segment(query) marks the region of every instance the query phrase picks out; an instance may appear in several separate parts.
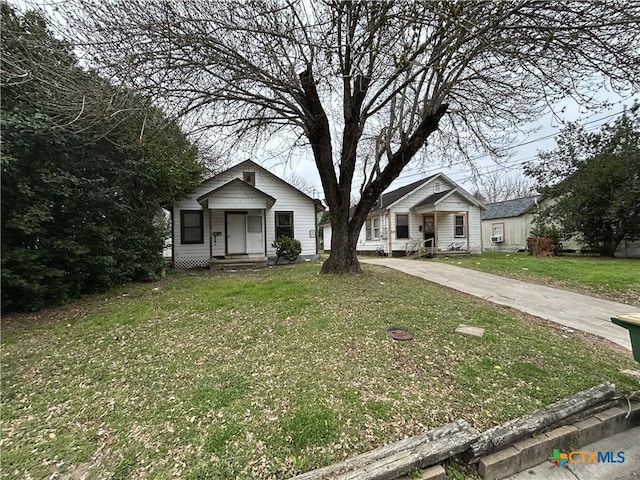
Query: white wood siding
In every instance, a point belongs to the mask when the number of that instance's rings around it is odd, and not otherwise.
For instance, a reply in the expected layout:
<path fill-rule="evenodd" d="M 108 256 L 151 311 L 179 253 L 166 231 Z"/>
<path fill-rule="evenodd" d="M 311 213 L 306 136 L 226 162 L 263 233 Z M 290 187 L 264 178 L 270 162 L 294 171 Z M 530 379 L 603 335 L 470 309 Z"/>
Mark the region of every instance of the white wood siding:
<path fill-rule="evenodd" d="M 387 251 L 388 249 L 388 236 L 389 232 L 387 215 L 379 212 L 371 217 L 372 223 L 374 218 L 380 219 L 379 230 L 380 228 L 379 238 L 374 239 L 372 234 L 372 240 L 366 240 L 366 227 L 367 225 L 366 220 L 361 230 L 359 235 L 356 249 L 359 251 L 370 252 L 374 252 L 381 248 Z M 372 231 L 373 229 L 373 222 L 372 224 Z"/>
<path fill-rule="evenodd" d="M 181 206 L 174 205 L 173 216 L 173 233 L 172 240 L 173 244 L 174 260 L 176 267 L 183 268 L 204 267 L 209 265 L 209 216 L 207 211 L 203 211 L 203 236 L 204 240 L 202 244 L 182 244 L 181 233 L 181 219 L 180 210 L 203 210 L 197 202 L 184 201 L 180 202 Z"/>
<path fill-rule="evenodd" d="M 438 213 L 437 224 L 437 249 L 443 251 L 447 251 L 451 243 L 464 243 L 463 248 L 466 248 L 466 238 L 456 238 L 454 235 L 454 231 L 455 215 L 450 213 Z"/>
<path fill-rule="evenodd" d="M 261 209 L 266 207 L 266 197 L 258 192 L 249 188 L 247 185 L 237 184 L 233 184 L 223 188 L 212 195 L 207 201 L 210 209 L 220 209 L 224 210 L 241 209 Z"/>
<path fill-rule="evenodd" d="M 480 207 L 474 206 L 470 206 L 469 209 L 467 230 L 468 232 L 468 240 L 469 250 L 474 254 L 478 254 L 482 252 L 482 242 L 481 219 L 481 211 Z"/>
<path fill-rule="evenodd" d="M 178 267 L 203 266 L 208 265 L 210 254 L 210 244 L 213 256 L 225 256 L 225 237 L 224 210 L 240 210 L 260 214 L 264 211 L 266 227 L 267 255 L 275 256 L 275 249 L 271 247 L 275 233 L 275 211 L 293 211 L 294 237 L 301 242 L 303 256 L 314 256 L 316 252 L 315 223 L 316 214 L 314 202 L 293 187 L 254 167 L 240 164 L 204 182 L 187 198 L 174 204 L 173 209 L 173 227 L 174 261 Z M 243 171 L 256 171 L 255 187 L 276 199 L 275 204 L 269 210 L 255 209 L 255 205 L 246 202 L 246 188 L 238 192 L 238 202 L 234 204 L 233 195 L 236 186 L 231 186 L 218 193 L 225 199 L 220 205 L 220 210 L 217 204 L 209 204 L 210 209 L 203 212 L 204 244 L 181 244 L 180 210 L 203 210 L 196 199 L 236 178 L 242 179 Z M 212 238 L 213 232 L 222 232 L 218 237 Z"/>
<path fill-rule="evenodd" d="M 412 207 L 423 200 L 436 193 L 440 193 L 451 189 L 455 186 L 438 177 L 429 181 L 396 202 L 390 210 L 391 226 L 390 234 L 392 251 L 406 251 L 407 243 L 413 244 L 416 241 L 420 241 L 424 238 L 421 229 L 423 222 L 423 214 L 417 214 L 411 210 Z M 396 213 L 409 213 L 409 239 L 396 239 Z"/>
<path fill-rule="evenodd" d="M 483 249 L 493 251 L 514 251 L 526 249 L 526 241 L 530 233 L 532 226 L 533 214 L 526 214 L 516 217 L 498 218 L 482 221 L 482 227 Z M 491 241 L 493 225 L 499 223 L 504 224 L 504 242 L 500 243 L 495 243 Z"/>
<path fill-rule="evenodd" d="M 223 257 L 225 254 L 225 245 L 226 247 L 225 238 L 226 238 L 225 217 L 224 211 L 220 210 L 210 210 L 211 222 L 211 231 L 210 240 L 212 244 L 212 253 L 213 257 Z M 213 236 L 213 233 L 217 233 L 220 235 Z"/>
<path fill-rule="evenodd" d="M 416 240 L 422 239 L 422 233 L 419 226 L 422 225 L 422 215 L 417 215 L 411 211 L 411 207 L 435 193 L 443 192 L 455 187 L 439 177 L 427 182 L 421 186 L 395 202 L 390 210 L 382 215 L 381 225 L 385 227 L 384 238 L 378 239 L 366 240 L 365 234 L 366 222 L 359 236 L 357 250 L 369 252 L 375 251 L 379 248 L 383 248 L 388 254 L 390 245 L 392 251 L 405 251 L 407 242 L 412 243 Z M 409 239 L 396 239 L 396 213 L 409 213 Z M 373 218 L 380 215 L 380 212 L 369 217 Z M 435 185 L 437 181 L 440 185 Z"/>

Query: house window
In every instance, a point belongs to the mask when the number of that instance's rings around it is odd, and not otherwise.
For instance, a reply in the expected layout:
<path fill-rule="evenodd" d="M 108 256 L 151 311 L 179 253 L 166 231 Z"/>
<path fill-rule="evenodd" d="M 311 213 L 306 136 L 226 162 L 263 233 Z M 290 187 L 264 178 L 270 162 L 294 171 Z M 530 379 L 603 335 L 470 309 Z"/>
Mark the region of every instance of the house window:
<path fill-rule="evenodd" d="M 396 239 L 409 239 L 409 218 L 408 214 L 396 214 Z"/>
<path fill-rule="evenodd" d="M 181 220 L 181 244 L 204 244 L 203 229 L 203 210 L 180 210 Z"/>
<path fill-rule="evenodd" d="M 438 181 L 436 181 L 434 185 L 434 193 L 439 193 L 441 190 L 441 183 Z"/>
<path fill-rule="evenodd" d="M 465 237 L 465 215 L 456 215 L 455 218 L 455 227 L 454 236 L 457 237 Z"/>
<path fill-rule="evenodd" d="M 492 237 L 500 237 L 504 240 L 504 223 L 493 223 L 492 226 Z"/>
<path fill-rule="evenodd" d="M 285 236 L 292 238 L 294 238 L 293 219 L 293 211 L 281 211 L 279 212 L 275 212 L 275 233 L 276 239 Z"/>
<path fill-rule="evenodd" d="M 371 219 L 367 219 L 366 221 L 365 232 L 365 236 L 366 240 L 372 240 L 372 221 Z"/>
<path fill-rule="evenodd" d="M 380 218 L 374 218 L 373 221 L 373 239 L 379 239 L 380 237 Z"/>
<path fill-rule="evenodd" d="M 243 172 L 243 181 L 250 184 L 250 185 L 255 186 L 255 172 Z"/>

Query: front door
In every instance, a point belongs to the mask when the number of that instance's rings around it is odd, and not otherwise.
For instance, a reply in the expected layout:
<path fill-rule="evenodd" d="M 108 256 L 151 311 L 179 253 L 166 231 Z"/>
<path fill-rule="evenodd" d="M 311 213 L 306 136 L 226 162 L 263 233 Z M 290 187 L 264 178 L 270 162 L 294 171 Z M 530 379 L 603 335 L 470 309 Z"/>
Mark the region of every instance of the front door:
<path fill-rule="evenodd" d="M 247 254 L 246 243 L 246 213 L 230 212 L 226 212 L 226 253 L 231 255 L 236 254 Z"/>
<path fill-rule="evenodd" d="M 423 218 L 424 247 L 433 247 L 435 240 L 435 223 L 433 215 L 425 215 Z"/>

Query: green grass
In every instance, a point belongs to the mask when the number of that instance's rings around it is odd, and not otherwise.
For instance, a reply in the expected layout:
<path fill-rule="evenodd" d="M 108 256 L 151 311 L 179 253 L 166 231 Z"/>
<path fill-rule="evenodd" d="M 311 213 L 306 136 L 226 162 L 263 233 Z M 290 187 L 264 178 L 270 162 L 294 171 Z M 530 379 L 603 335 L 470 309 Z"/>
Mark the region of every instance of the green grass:
<path fill-rule="evenodd" d="M 2 335 L 2 477 L 19 479 L 52 477 L 225 479 L 230 478 L 283 478 L 331 463 L 462 417 L 481 430 L 529 412 L 603 381 L 613 381 L 621 391 L 638 390 L 638 382 L 618 372 L 625 368 L 637 368 L 629 355 L 620 355 L 596 341 L 585 342 L 526 316 L 381 267 L 366 266 L 362 276 L 319 276 L 316 263 L 238 274 L 212 275 L 207 272 L 173 275 L 156 284 L 139 284 L 39 314 L 4 317 Z M 407 328 L 415 340 L 401 343 L 387 338 L 385 328 L 391 324 Z M 453 333 L 459 322 L 487 328 L 481 339 Z"/>
<path fill-rule="evenodd" d="M 523 280 L 555 285 L 560 287 L 633 305 L 640 306 L 640 259 L 630 258 L 623 259 L 615 258 L 571 256 L 547 257 L 539 257 L 531 256 L 526 253 L 485 252 L 481 254 L 458 258 L 454 257 L 440 258 L 437 261 L 511 277 Z"/>

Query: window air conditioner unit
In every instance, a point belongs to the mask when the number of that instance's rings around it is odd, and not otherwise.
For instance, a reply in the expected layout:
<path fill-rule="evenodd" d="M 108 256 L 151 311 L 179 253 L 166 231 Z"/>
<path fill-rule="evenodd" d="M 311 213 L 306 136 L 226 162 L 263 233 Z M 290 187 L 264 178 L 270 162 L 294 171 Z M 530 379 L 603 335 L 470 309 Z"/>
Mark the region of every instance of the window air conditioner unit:
<path fill-rule="evenodd" d="M 493 236 L 491 237 L 491 241 L 494 243 L 502 243 L 503 241 L 503 236 L 501 235 L 496 235 L 498 236 Z"/>

